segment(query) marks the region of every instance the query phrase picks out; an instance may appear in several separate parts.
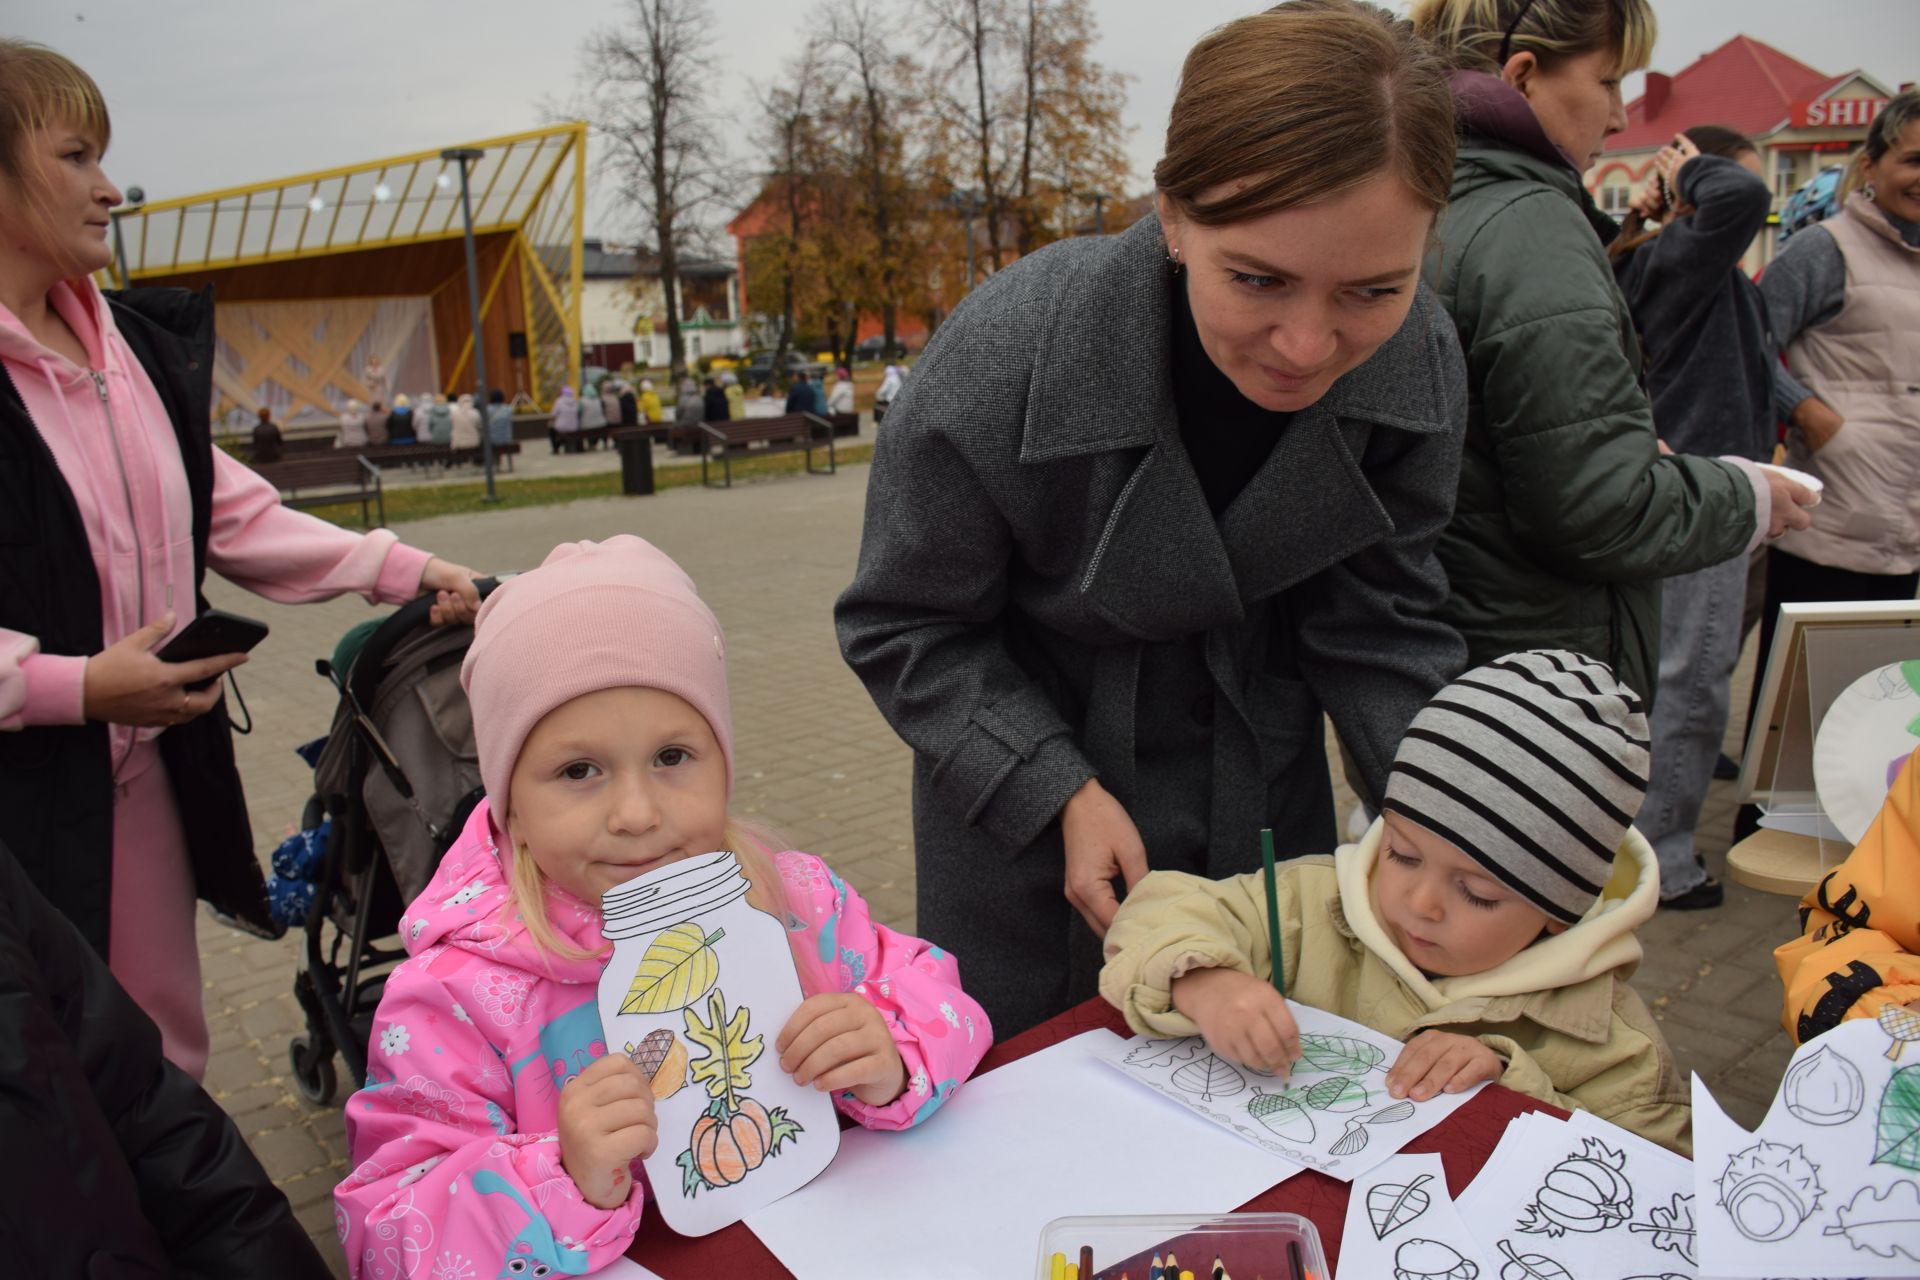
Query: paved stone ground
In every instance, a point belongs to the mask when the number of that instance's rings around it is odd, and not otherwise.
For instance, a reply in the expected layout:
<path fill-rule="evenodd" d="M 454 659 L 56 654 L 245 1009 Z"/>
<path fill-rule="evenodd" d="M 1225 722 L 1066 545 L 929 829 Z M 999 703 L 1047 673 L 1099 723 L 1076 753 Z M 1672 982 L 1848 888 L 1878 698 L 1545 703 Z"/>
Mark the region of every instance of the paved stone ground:
<path fill-rule="evenodd" d="M 557 541 L 634 531 L 660 544 L 692 574 L 727 631 L 737 742 L 737 809 L 778 827 L 794 846 L 820 852 L 868 898 L 879 920 L 911 930 L 914 918 L 908 754 L 838 656 L 830 620 L 830 602 L 851 576 L 857 552 L 867 468 L 855 465 L 833 477 L 801 476 L 745 485 L 728 492 L 682 489 L 643 499 L 617 499 L 435 519 L 396 529 L 408 541 L 486 570 L 532 568 Z M 334 1235 L 330 1191 L 349 1168 L 339 1102 L 321 1109 L 303 1102 L 289 1075 L 288 1042 L 305 1024 L 290 987 L 302 951 L 298 936 L 271 943 L 241 936 L 203 918 L 200 933 L 212 1051 L 206 1085 L 232 1115 L 325 1254 L 345 1274 Z M 1642 933 L 1648 956 L 1635 981 L 1663 1024 L 1683 1067 L 1701 1071 L 1736 1118 L 1752 1124 L 1763 1112 L 1790 1052 L 1778 1028 L 1779 992 L 1769 949 L 1794 929 L 1793 902 L 1729 886 L 1728 904 L 1713 912 L 1660 914 Z M 275 605 L 216 581 L 211 602 L 268 621 L 274 632 L 240 675 L 257 730 L 237 744 L 262 857 L 297 824 L 312 778 L 292 749 L 328 728 L 334 697 L 311 664 L 369 610 L 358 598 L 300 607 Z M 1732 811 L 1730 784 L 1717 783 L 1700 828 L 1714 870 L 1719 873 Z M 1735 705 L 1744 705 L 1751 653 L 1743 664 Z"/>

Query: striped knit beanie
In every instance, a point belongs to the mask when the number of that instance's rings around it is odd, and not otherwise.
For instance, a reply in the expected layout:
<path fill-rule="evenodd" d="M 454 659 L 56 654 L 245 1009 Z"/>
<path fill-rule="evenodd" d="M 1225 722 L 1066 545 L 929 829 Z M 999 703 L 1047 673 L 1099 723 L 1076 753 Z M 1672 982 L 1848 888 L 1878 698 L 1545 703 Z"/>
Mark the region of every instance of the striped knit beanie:
<path fill-rule="evenodd" d="M 1648 726 L 1641 698 L 1615 679 L 1607 665 L 1563 649 L 1512 653 L 1466 673 L 1435 696 L 1416 716 L 1396 753 L 1383 806 L 1450 842 L 1529 902 L 1552 917 L 1570 923 L 1582 918 L 1610 877 L 1614 854 L 1643 799 L 1650 768 Z"/>

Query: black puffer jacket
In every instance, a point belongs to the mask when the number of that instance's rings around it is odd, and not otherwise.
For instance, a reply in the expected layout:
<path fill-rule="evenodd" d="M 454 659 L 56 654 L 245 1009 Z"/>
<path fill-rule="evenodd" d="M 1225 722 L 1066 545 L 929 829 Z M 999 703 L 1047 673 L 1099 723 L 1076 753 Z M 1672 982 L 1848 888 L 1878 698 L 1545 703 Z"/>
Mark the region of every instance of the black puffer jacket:
<path fill-rule="evenodd" d="M 162 1057 L 159 1031 L 123 990 L 73 924 L 38 892 L 11 853 L 0 844 L 0 1123 L 0 1230 L 10 1275 L 57 1277 L 329 1277 L 329 1270 L 229 1118 L 197 1084 Z"/>

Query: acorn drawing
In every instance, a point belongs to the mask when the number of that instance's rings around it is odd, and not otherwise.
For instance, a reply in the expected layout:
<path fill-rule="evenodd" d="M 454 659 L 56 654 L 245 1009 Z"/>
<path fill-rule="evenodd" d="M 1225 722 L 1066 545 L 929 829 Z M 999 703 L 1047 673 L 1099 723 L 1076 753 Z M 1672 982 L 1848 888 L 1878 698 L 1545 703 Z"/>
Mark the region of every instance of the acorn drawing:
<path fill-rule="evenodd" d="M 1818 1168 L 1807 1160 L 1802 1147 L 1762 1141 L 1732 1156 L 1718 1185 L 1721 1192 L 1720 1201 L 1737 1229 L 1751 1241 L 1771 1242 L 1789 1238 L 1817 1207 L 1824 1191 L 1818 1180 Z"/>
<path fill-rule="evenodd" d="M 687 1081 L 688 1051 L 670 1029 L 661 1028 L 648 1033 L 637 1048 L 631 1043 L 626 1045 L 624 1051 L 632 1062 L 648 1076 L 653 1094 L 659 1100 L 665 1100 L 680 1090 Z"/>

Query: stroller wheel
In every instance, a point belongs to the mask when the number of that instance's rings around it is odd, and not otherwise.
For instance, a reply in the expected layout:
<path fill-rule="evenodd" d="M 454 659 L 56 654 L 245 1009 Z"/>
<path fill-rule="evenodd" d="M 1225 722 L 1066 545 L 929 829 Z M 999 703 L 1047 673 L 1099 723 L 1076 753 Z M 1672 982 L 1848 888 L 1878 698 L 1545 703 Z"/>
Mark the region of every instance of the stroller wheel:
<path fill-rule="evenodd" d="M 306 1035 L 292 1038 L 289 1047 L 289 1061 L 296 1085 L 304 1098 L 315 1105 L 325 1106 L 331 1102 L 337 1090 L 337 1079 L 333 1053 L 327 1052 L 323 1057 Z"/>

